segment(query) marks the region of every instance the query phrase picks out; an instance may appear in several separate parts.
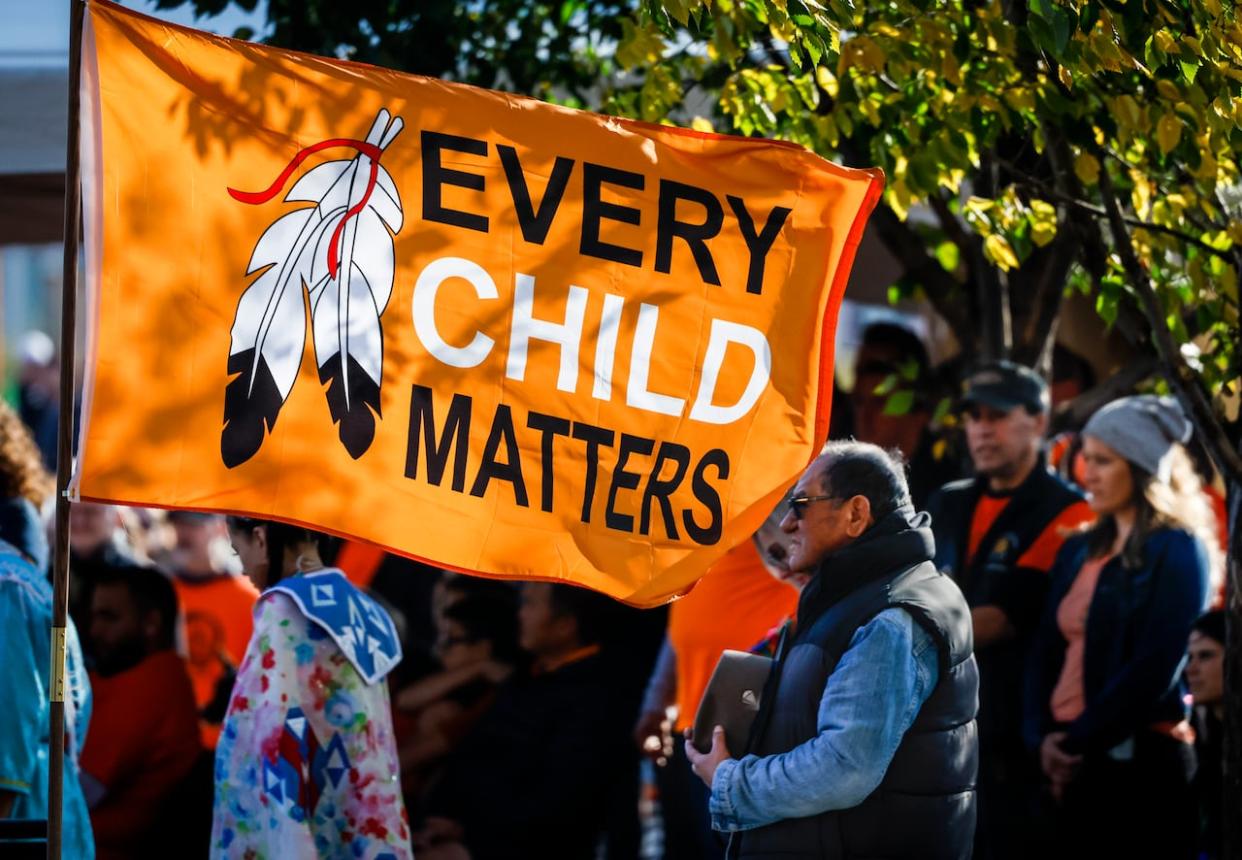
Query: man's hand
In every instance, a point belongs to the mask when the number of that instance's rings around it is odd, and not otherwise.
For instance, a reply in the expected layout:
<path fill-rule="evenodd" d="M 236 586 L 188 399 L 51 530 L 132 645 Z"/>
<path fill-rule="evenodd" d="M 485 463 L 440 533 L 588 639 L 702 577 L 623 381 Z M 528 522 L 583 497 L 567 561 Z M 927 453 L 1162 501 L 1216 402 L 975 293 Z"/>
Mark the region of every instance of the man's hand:
<path fill-rule="evenodd" d="M 693 772 L 702 779 L 707 786 L 711 788 L 716 770 L 720 763 L 733 757 L 726 745 L 724 729 L 720 726 L 715 726 L 712 735 L 712 745 L 710 751 L 705 754 L 698 751 L 691 742 L 692 728 L 685 729 L 685 752 L 691 764 Z"/>
<path fill-rule="evenodd" d="M 1054 732 L 1045 737 L 1040 748 L 1040 758 L 1041 768 L 1050 781 L 1052 797 L 1059 803 L 1064 796 L 1066 787 L 1076 776 L 1083 756 L 1066 753 L 1061 746 L 1068 735 L 1064 732 Z"/>

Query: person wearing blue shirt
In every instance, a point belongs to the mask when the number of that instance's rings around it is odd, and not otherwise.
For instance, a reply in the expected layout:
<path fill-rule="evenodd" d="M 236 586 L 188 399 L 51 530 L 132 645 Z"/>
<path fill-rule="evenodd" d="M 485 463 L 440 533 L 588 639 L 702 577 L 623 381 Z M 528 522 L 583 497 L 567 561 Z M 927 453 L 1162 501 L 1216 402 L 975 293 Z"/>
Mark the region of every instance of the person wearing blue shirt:
<path fill-rule="evenodd" d="M 0 653 L 4 656 L 0 677 L 0 771 L 0 818 L 47 820 L 48 816 L 49 744 L 48 736 L 52 606 L 52 590 L 45 573 L 37 568 L 30 557 L 6 541 L 0 539 Z M 66 633 L 65 715 L 66 719 L 62 842 L 64 857 L 89 860 L 95 855 L 88 809 L 79 781 L 78 760 L 90 715 L 90 689 L 75 628 L 70 620 Z"/>
<path fill-rule="evenodd" d="M 913 511 L 901 464 L 877 446 L 852 441 L 830 443 L 795 485 L 783 528 L 790 536 L 790 568 L 814 575 L 801 594 L 793 636 L 781 644 L 745 754 L 734 759 L 718 726 L 705 753 L 689 738 L 685 749 L 695 771 L 710 787 L 713 828 L 734 834 L 734 857 L 830 858 L 871 857 L 968 859 L 974 834 L 978 687 L 969 610 L 957 586 L 933 566 L 934 543 L 926 516 Z"/>

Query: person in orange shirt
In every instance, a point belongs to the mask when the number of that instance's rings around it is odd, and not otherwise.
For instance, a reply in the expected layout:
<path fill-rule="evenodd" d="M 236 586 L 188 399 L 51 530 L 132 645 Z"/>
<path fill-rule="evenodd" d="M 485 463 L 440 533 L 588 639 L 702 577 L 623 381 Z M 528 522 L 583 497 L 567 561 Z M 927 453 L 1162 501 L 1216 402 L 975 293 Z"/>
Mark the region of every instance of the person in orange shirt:
<path fill-rule="evenodd" d="M 186 812 L 166 807 L 204 752 L 200 741 L 196 703 L 184 663 L 174 649 L 177 614 L 176 594 L 167 577 L 154 568 L 135 566 L 110 568 L 95 581 L 92 596 L 91 633 L 96 649 L 96 668 L 89 674 L 94 694 L 93 720 L 81 758 L 82 776 L 95 836 L 97 857 L 103 860 L 148 856 L 155 847 L 157 826 L 162 816 Z"/>
<path fill-rule="evenodd" d="M 236 668 L 244 657 L 253 626 L 252 614 L 259 592 L 248 579 L 226 569 L 228 533 L 223 519 L 219 516 L 185 511 L 173 511 L 168 515 L 177 539 L 168 560 L 184 618 L 186 638 L 186 663 L 199 710 L 203 744 L 214 750 L 231 691 Z"/>
<path fill-rule="evenodd" d="M 727 649 L 749 650 L 795 611 L 799 592 L 793 584 L 769 574 L 754 543 L 749 541 L 730 551 L 689 593 L 671 606 L 666 641 L 652 675 L 634 734 L 636 742 L 650 758 L 665 761 L 657 773 L 665 828 L 665 857 L 707 858 L 724 857 L 724 845 L 712 831 L 707 806 L 709 792 L 691 772 L 682 744 L 673 742 L 668 732 L 675 730 L 677 738 L 692 724 L 701 699 L 721 654 Z M 675 708 L 675 717 L 669 722 L 666 715 L 668 708 Z"/>
<path fill-rule="evenodd" d="M 936 547 L 935 566 L 953 576 L 970 604 L 979 680 L 980 763 L 975 858 L 1026 858 L 1033 844 L 1029 814 L 1030 788 L 1038 779 L 1021 740 L 1021 701 L 1025 651 L 1042 612 L 1048 588 L 1048 572 L 1065 537 L 1095 517 L 1080 490 L 1049 471 L 1041 449 L 1048 426 L 1050 399 L 1047 383 L 1030 369 L 1004 360 L 980 368 L 967 379 L 961 400 L 967 443 L 977 477 L 941 487 L 928 501 Z"/>

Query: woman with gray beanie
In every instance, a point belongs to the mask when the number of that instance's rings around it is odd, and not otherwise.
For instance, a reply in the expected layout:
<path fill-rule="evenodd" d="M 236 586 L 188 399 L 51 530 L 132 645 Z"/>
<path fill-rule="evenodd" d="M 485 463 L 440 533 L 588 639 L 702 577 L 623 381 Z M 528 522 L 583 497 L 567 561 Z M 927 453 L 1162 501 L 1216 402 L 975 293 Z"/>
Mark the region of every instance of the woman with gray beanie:
<path fill-rule="evenodd" d="M 1054 806 L 1051 850 L 1064 857 L 1195 857 L 1197 815 L 1191 787 L 1195 761 L 1181 678 L 1187 637 L 1207 598 L 1213 515 L 1183 446 L 1192 427 L 1174 399 L 1137 395 L 1112 402 L 1094 415 L 1083 430 L 1084 482 L 1097 523 L 1065 543 L 1051 572 L 1050 592 L 1027 672 L 1024 735 L 1038 758 Z"/>

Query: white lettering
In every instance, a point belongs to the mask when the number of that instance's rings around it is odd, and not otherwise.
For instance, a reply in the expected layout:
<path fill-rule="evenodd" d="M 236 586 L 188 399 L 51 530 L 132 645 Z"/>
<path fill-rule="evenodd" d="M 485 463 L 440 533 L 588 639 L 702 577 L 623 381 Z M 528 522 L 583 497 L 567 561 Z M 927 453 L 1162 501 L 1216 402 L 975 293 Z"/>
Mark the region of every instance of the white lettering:
<path fill-rule="evenodd" d="M 587 290 L 579 286 L 569 285 L 565 318 L 563 324 L 533 318 L 534 277 L 517 273 L 506 377 L 520 381 L 524 380 L 529 340 L 534 339 L 559 344 L 561 348 L 557 387 L 561 391 L 575 393 L 579 367 L 578 357 L 588 297 Z"/>
<path fill-rule="evenodd" d="M 461 368 L 471 368 L 481 364 L 494 346 L 494 340 L 477 330 L 468 346 L 458 347 L 448 344 L 441 336 L 435 324 L 435 304 L 438 291 L 443 282 L 451 278 L 461 278 L 469 282 L 480 299 L 498 299 L 498 291 L 492 278 L 481 266 L 465 258 L 447 257 L 438 259 L 429 264 L 418 277 L 414 289 L 412 304 L 413 321 L 416 333 L 429 353 L 446 365 Z"/>
<path fill-rule="evenodd" d="M 752 327 L 715 318 L 712 322 L 708 348 L 704 360 L 700 387 L 689 417 L 693 420 L 711 424 L 727 424 L 738 420 L 748 413 L 755 404 L 764 390 L 770 377 L 772 359 L 770 346 L 763 333 Z M 722 366 L 730 343 L 734 343 L 747 347 L 753 353 L 755 360 L 751 376 L 739 400 L 731 406 L 719 406 L 712 403 Z"/>

